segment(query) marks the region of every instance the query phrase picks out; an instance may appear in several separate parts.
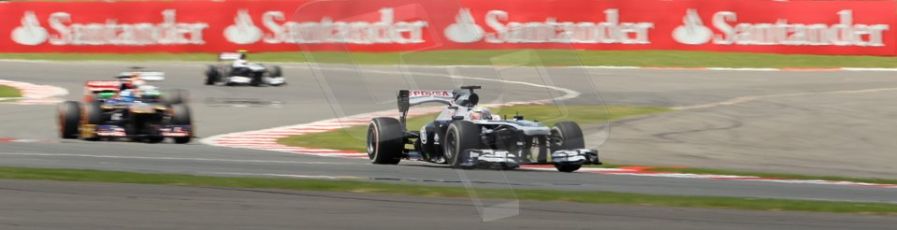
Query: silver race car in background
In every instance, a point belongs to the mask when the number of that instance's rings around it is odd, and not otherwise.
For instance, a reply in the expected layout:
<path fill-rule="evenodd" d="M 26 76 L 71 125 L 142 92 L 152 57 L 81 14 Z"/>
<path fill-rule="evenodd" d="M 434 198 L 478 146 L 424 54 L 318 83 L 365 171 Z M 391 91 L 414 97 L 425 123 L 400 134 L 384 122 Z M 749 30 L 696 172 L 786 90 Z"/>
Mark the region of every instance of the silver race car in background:
<path fill-rule="evenodd" d="M 379 117 L 372 119 L 367 132 L 367 153 L 374 164 L 398 164 L 402 159 L 419 160 L 440 164 L 447 164 L 456 168 L 474 168 L 479 167 L 509 169 L 518 168 L 520 164 L 537 163 L 552 163 L 560 172 L 574 172 L 585 164 L 600 164 L 597 150 L 584 148 L 584 141 L 582 131 L 576 123 L 567 121 L 556 123 L 554 127 L 548 127 L 538 122 L 526 120 L 519 114 L 511 119 L 502 119 L 477 106 L 479 99 L 474 90 L 482 88 L 478 86 L 465 86 L 458 90 L 400 90 L 398 96 L 399 118 Z M 447 106 L 433 121 L 425 125 L 418 131 L 406 130 L 406 118 L 410 107 L 426 103 L 440 103 Z"/>
<path fill-rule="evenodd" d="M 205 73 L 205 85 L 211 85 L 220 84 L 228 86 L 246 85 L 255 86 L 281 86 L 286 84 L 280 66 L 272 65 L 268 66 L 261 64 L 248 62 L 246 59 L 246 53 L 242 51 L 235 53 L 221 53 L 218 58 L 219 64 L 215 65 L 209 65 Z"/>

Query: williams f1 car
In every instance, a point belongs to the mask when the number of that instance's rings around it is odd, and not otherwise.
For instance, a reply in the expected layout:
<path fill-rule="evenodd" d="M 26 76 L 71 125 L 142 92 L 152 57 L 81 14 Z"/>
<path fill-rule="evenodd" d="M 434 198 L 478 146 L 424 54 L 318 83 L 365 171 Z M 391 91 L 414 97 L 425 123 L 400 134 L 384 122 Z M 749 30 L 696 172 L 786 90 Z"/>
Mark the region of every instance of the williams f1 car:
<path fill-rule="evenodd" d="M 585 149 L 583 134 L 578 124 L 569 121 L 557 122 L 554 127 L 547 127 L 536 121 L 525 120 L 523 116 L 518 115 L 510 119 L 503 119 L 492 115 L 485 109 L 478 107 L 479 96 L 474 92 L 480 86 L 465 86 L 458 90 L 400 90 L 398 96 L 399 118 L 385 117 L 373 118 L 369 125 L 367 133 L 367 153 L 373 164 L 398 164 L 402 159 L 419 160 L 440 164 L 446 164 L 456 168 L 475 168 L 479 167 L 507 169 L 518 168 L 520 164 L 539 163 L 552 163 L 560 172 L 574 172 L 585 164 L 600 164 L 597 149 Z M 447 106 L 433 121 L 425 125 L 418 131 L 406 130 L 406 118 L 410 107 L 426 103 L 440 103 Z"/>
<path fill-rule="evenodd" d="M 240 52 L 238 53 L 221 53 L 219 56 L 219 64 L 215 65 L 209 65 L 206 72 L 205 85 L 211 85 L 220 84 L 228 86 L 246 85 L 255 86 L 281 86 L 286 84 L 285 78 L 282 75 L 282 71 L 280 67 L 275 65 L 268 66 L 256 63 L 251 63 L 246 60 L 246 52 Z M 225 62 L 230 60 L 230 63 Z"/>
<path fill-rule="evenodd" d="M 85 83 L 85 96 L 83 102 L 69 101 L 61 103 L 58 107 L 58 122 L 60 136 L 65 139 L 74 139 L 79 138 L 93 141 L 103 139 L 108 140 L 126 138 L 136 141 L 143 141 L 151 143 L 157 143 L 162 141 L 166 138 L 172 138 L 175 143 L 189 143 L 193 136 L 193 127 L 189 108 L 184 104 L 180 93 L 171 95 L 176 95 L 178 99 L 168 99 L 155 87 L 143 84 L 131 86 L 132 80 L 141 80 L 154 79 L 156 72 L 127 72 L 120 76 L 130 76 L 129 80 L 111 81 L 89 81 Z"/>

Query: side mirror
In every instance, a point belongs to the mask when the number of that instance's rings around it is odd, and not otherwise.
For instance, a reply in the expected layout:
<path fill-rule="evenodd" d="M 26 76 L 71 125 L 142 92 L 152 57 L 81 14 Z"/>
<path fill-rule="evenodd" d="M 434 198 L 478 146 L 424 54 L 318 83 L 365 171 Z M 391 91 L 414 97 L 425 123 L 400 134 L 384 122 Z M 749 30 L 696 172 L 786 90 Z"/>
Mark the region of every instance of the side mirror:
<path fill-rule="evenodd" d="M 399 111 L 400 112 L 404 114 L 405 113 L 410 109 L 410 100 L 409 95 L 410 95 L 408 90 L 400 90 L 397 97 L 397 103 Z"/>

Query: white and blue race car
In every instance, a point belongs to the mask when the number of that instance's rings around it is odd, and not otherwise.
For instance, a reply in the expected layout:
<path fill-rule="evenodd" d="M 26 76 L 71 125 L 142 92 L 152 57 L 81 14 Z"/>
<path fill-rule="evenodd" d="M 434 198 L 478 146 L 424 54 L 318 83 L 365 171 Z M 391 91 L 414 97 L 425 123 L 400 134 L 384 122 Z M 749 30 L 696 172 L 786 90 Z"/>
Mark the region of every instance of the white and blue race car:
<path fill-rule="evenodd" d="M 403 159 L 425 161 L 440 164 L 446 164 L 456 168 L 475 168 L 479 167 L 509 169 L 518 168 L 521 164 L 542 163 L 552 163 L 560 172 L 575 172 L 585 164 L 600 164 L 597 150 L 585 148 L 583 134 L 577 123 L 568 121 L 558 122 L 552 127 L 548 127 L 538 122 L 526 120 L 520 114 L 510 119 L 502 119 L 477 106 L 479 99 L 474 90 L 480 86 L 465 86 L 458 90 L 400 90 L 398 96 L 398 107 L 402 115 L 398 118 L 386 117 L 373 118 L 369 125 L 367 135 L 367 152 L 373 164 L 397 164 Z M 439 103 L 447 106 L 434 120 L 425 125 L 418 131 L 407 131 L 405 121 L 410 107 L 427 103 Z M 406 149 L 406 144 L 414 146 Z"/>
<path fill-rule="evenodd" d="M 205 85 L 214 85 L 218 84 L 222 85 L 231 86 L 247 85 L 252 86 L 281 86 L 286 84 L 286 80 L 283 76 L 280 66 L 273 65 L 269 66 L 257 63 L 253 63 L 246 61 L 246 52 L 239 52 L 235 53 L 221 53 L 218 59 L 220 63 L 216 65 L 209 65 L 205 74 Z"/>

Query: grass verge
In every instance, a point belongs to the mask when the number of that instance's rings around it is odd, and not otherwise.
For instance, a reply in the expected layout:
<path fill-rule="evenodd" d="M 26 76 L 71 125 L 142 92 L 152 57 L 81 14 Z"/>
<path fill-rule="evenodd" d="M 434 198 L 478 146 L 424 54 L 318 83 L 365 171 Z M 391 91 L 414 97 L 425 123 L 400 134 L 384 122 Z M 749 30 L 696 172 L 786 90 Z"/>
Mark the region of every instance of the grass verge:
<path fill-rule="evenodd" d="M 506 115 L 510 117 L 517 113 L 524 115 L 526 119 L 539 121 L 546 125 L 551 126 L 556 122 L 565 120 L 574 121 L 583 126 L 605 122 L 630 117 L 665 112 L 670 110 L 666 108 L 657 107 L 611 106 L 597 106 L 575 105 L 560 107 L 549 105 L 517 105 L 492 109 L 493 114 Z M 348 150 L 362 152 L 366 151 L 364 139 L 366 134 L 367 126 L 361 125 L 327 132 L 292 136 L 279 139 L 278 143 L 285 145 L 327 149 Z M 433 114 L 408 118 L 407 123 L 408 129 L 417 129 L 433 119 Z"/>
<path fill-rule="evenodd" d="M 453 50 L 449 51 L 432 51 L 407 53 L 395 52 L 382 52 L 374 53 L 356 52 L 351 54 L 340 52 L 317 52 L 305 54 L 301 52 L 282 52 L 250 53 L 250 59 L 255 61 L 298 62 L 338 63 L 373 64 L 462 65 L 489 65 L 506 63 L 532 65 L 559 66 L 581 65 L 592 66 L 606 65 L 619 66 L 679 67 L 738 67 L 753 68 L 770 67 L 775 68 L 794 67 L 817 68 L 852 67 L 897 67 L 897 57 L 814 55 L 795 55 L 725 52 L 667 51 L 594 51 L 560 50 Z M 0 53 L 0 59 L 53 60 L 73 61 L 92 60 L 136 61 L 205 61 L 210 62 L 216 60 L 217 54 L 211 53 L 177 53 L 107 54 L 50 53 Z"/>
<path fill-rule="evenodd" d="M 188 186 L 206 186 L 263 189 L 281 189 L 305 191 L 363 193 L 385 194 L 428 197 L 464 198 L 468 196 L 468 191 L 460 187 L 438 186 L 429 186 L 345 180 L 322 180 L 240 177 L 222 177 L 170 174 L 156 174 L 91 170 L 0 167 L 0 179 L 49 180 L 58 181 L 97 182 Z M 889 215 L 897 215 L 897 205 L 881 203 L 866 203 L 743 198 L 657 195 L 590 191 L 586 192 L 545 190 L 516 190 L 511 195 L 507 190 L 489 189 L 477 189 L 478 195 L 483 198 L 494 199 L 514 199 L 540 201 L 557 201 L 602 204 L 615 204 L 684 207 L 721 208 L 772 211 L 800 211 Z"/>
<path fill-rule="evenodd" d="M 4 85 L 0 85 L 0 98 L 12 98 L 21 97 L 21 91 L 16 88 Z"/>

